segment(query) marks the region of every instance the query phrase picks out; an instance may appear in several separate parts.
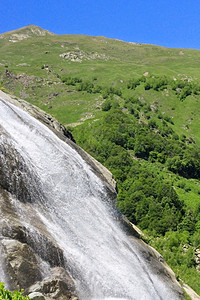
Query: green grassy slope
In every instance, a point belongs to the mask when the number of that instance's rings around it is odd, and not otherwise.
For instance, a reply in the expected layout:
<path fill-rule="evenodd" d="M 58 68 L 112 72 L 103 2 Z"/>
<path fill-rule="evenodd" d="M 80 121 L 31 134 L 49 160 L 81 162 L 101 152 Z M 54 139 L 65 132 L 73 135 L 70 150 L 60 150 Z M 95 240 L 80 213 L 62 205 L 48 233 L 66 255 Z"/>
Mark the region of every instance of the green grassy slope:
<path fill-rule="evenodd" d="M 0 49 L 1 53 L 0 68 L 0 73 L 1 85 L 17 96 L 21 96 L 27 100 L 41 107 L 45 110 L 56 116 L 66 125 L 80 121 L 80 119 L 95 116 L 98 111 L 99 103 L 102 99 L 99 95 L 95 96 L 91 96 L 76 92 L 73 88 L 68 88 L 62 84 L 59 77 L 66 75 L 77 76 L 92 81 L 96 79 L 95 84 L 116 86 L 123 89 L 124 85 L 130 78 L 140 76 L 146 72 L 158 75 L 166 74 L 171 78 L 190 78 L 193 80 L 198 80 L 200 76 L 199 69 L 200 51 L 196 50 L 182 49 L 172 49 L 150 45 L 135 44 L 101 37 L 80 36 L 66 35 L 59 36 L 50 34 L 43 30 L 38 34 L 36 26 L 29 26 L 13 32 L 0 35 Z M 146 98 L 149 102 L 157 100 L 161 103 L 163 111 L 170 111 L 174 105 L 176 110 L 172 113 L 176 119 L 177 129 L 180 134 L 185 132 L 184 126 L 187 125 L 187 119 L 191 119 L 191 116 L 196 114 L 195 118 L 191 121 L 189 133 L 194 134 L 199 143 L 197 123 L 199 108 L 199 102 L 194 99 L 188 100 L 182 105 L 172 97 L 162 93 Z M 81 62 L 73 61 L 59 56 L 64 53 L 69 53 L 76 57 L 80 58 Z M 11 76 L 5 74 L 6 70 L 11 71 Z M 26 38 L 18 41 L 17 35 L 21 39 L 24 34 Z M 56 93 L 60 94 L 57 96 L 53 95 Z M 22 78 L 18 78 L 21 74 Z"/>
<path fill-rule="evenodd" d="M 64 35 L 60 36 L 56 35 L 50 35 L 40 36 L 30 33 L 29 37 L 17 42 L 12 42 L 10 37 L 12 34 L 9 33 L 1 35 L 1 51 L 3 62 L 17 72 L 22 70 L 17 65 L 24 62 L 30 64 L 30 67 L 25 69 L 28 74 L 44 75 L 40 68 L 43 64 L 50 64 L 54 72 L 59 71 L 61 67 L 63 72 L 90 76 L 98 74 L 100 82 L 109 83 L 117 82 L 117 79 L 126 79 L 128 75 L 139 75 L 144 72 L 152 72 L 159 74 L 164 74 L 173 76 L 179 74 L 184 74 L 187 68 L 187 76 L 191 76 L 195 78 L 199 77 L 198 65 L 200 57 L 199 50 L 177 49 L 172 49 L 150 45 L 146 45 L 130 43 L 99 37 Z M 97 53 L 100 55 L 105 55 L 105 60 L 103 56 L 99 58 L 90 60 L 84 59 L 82 63 L 72 63 L 59 57 L 59 55 L 72 50 L 75 54 L 81 51 L 88 54 Z M 17 30 L 16 34 L 24 34 L 25 29 Z M 90 71 L 88 75 L 86 71 Z M 114 69 L 114 73 L 111 65 Z"/>

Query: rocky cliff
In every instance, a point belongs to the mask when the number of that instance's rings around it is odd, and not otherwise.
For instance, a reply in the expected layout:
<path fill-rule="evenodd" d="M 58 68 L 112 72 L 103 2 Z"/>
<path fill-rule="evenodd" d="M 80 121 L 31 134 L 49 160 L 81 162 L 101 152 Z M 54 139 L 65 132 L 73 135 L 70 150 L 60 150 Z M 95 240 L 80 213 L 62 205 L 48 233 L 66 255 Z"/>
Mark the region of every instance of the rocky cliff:
<path fill-rule="evenodd" d="M 17 151 L 6 146 L 6 134 L 0 126 L 0 133 L 5 143 L 1 143 L 0 156 L 0 213 L 1 217 L 0 228 L 1 252 L 1 261 L 4 279 L 8 284 L 11 289 L 25 288 L 25 293 L 29 295 L 31 299 L 59 299 L 63 300 L 74 299 L 78 299 L 78 296 L 73 279 L 67 271 L 65 258 L 62 250 L 53 236 L 47 230 L 42 220 L 34 211 L 31 204 L 33 193 L 35 198 L 40 197 L 38 194 L 38 188 L 41 183 L 35 179 L 28 169 L 21 163 L 23 159 Z M 69 132 L 51 116 L 22 100 L 14 98 L 0 91 L 0 97 L 26 111 L 44 124 L 49 128 L 61 139 L 67 143 L 80 154 L 85 161 L 89 164 L 91 169 L 102 181 L 113 207 L 116 194 L 116 185 L 110 172 L 74 143 L 73 138 Z M 125 217 L 118 213 L 118 222 L 122 228 L 126 231 L 130 241 L 135 245 L 142 256 L 146 264 L 156 276 L 161 277 L 176 295 L 176 299 L 183 299 L 182 290 L 180 286 L 176 280 L 173 272 L 166 264 L 160 254 L 143 242 L 140 238 L 140 231 L 130 223 Z M 26 225 L 20 217 L 20 211 L 27 215 L 30 218 Z M 27 179 L 25 180 L 23 173 L 29 180 L 29 185 L 33 191 L 27 190 Z"/>

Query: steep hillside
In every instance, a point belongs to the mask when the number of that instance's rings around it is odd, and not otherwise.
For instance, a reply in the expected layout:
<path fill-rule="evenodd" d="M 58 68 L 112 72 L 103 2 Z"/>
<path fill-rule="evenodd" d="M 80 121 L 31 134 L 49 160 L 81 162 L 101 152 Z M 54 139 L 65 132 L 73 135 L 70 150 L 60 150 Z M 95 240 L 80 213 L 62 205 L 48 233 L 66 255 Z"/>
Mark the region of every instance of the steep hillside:
<path fill-rule="evenodd" d="M 64 35 L 60 36 L 51 33 L 36 26 L 28 26 L 18 30 L 0 35 L 0 49 L 1 53 L 0 70 L 1 86 L 13 93 L 39 106 L 57 117 L 66 125 L 84 120 L 98 115 L 100 105 L 103 100 L 101 94 L 97 93 L 95 95 L 75 90 L 73 86 L 66 86 L 61 80 L 63 76 L 78 77 L 91 82 L 96 85 L 116 87 L 123 90 L 129 80 L 143 74 L 166 75 L 171 79 L 175 78 L 194 81 L 199 79 L 199 69 L 198 64 L 200 57 L 200 52 L 196 50 L 180 49 L 172 49 L 149 45 L 131 43 L 100 37 Z M 197 139 L 198 132 L 196 125 L 200 108 L 196 98 L 186 99 L 183 104 L 176 100 L 171 93 L 164 92 L 148 95 L 137 88 L 138 94 L 150 103 L 159 100 L 163 112 L 169 112 L 173 117 L 179 133 L 188 134 L 195 134 Z M 172 111 L 175 105 L 176 111 Z M 187 124 L 190 128 L 188 133 Z"/>
<path fill-rule="evenodd" d="M 199 258 L 200 248 L 200 156 L 200 134 L 199 129 L 200 101 L 200 75 L 199 70 L 200 50 L 172 49 L 150 45 L 137 44 L 99 37 L 64 35 L 60 36 L 52 34 L 35 26 L 29 26 L 13 32 L 0 35 L 0 49 L 1 53 L 0 68 L 1 88 L 38 106 L 55 117 L 72 131 L 77 143 L 112 171 L 118 184 L 119 193 L 118 200 L 118 208 L 124 212 L 129 219 L 145 231 L 147 240 L 161 252 L 176 274 L 195 289 L 200 295 L 200 262 Z"/>

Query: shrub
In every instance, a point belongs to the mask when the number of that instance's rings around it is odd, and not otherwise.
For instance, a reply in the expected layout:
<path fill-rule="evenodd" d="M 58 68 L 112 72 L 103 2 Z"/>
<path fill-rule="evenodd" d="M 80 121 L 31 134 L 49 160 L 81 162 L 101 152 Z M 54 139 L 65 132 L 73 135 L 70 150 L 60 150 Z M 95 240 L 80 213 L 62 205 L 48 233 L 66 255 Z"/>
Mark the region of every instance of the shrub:
<path fill-rule="evenodd" d="M 63 77 L 61 78 L 63 79 L 61 79 L 63 83 L 65 83 L 67 85 L 71 85 L 75 86 L 77 82 L 78 83 L 81 83 L 82 81 L 83 80 L 77 77 L 65 76 Z"/>
<path fill-rule="evenodd" d="M 102 97 L 106 99 L 107 98 L 110 96 L 115 95 L 113 94 L 120 96 L 122 95 L 122 93 L 120 89 L 112 87 L 107 87 L 103 89 L 102 92 Z"/>
<path fill-rule="evenodd" d="M 138 79 L 133 79 L 128 82 L 127 87 L 129 89 L 133 89 L 133 90 L 138 86 L 140 85 L 140 80 Z"/>
<path fill-rule="evenodd" d="M 15 300 L 29 300 L 31 299 L 27 296 L 24 296 L 20 293 L 24 291 L 22 290 L 21 292 L 17 291 L 13 291 L 13 292 L 10 291 L 5 289 L 4 287 L 4 283 L 1 282 L 0 285 L 0 300 L 6 300 L 4 299 Z"/>
<path fill-rule="evenodd" d="M 112 106 L 111 101 L 110 99 L 106 99 L 108 100 L 104 101 L 101 107 L 102 107 L 102 111 L 106 111 L 110 110 Z"/>
<path fill-rule="evenodd" d="M 88 81 L 84 81 L 86 82 L 81 82 L 77 87 L 76 85 L 76 89 L 79 91 L 88 91 L 86 92 L 91 93 L 93 92 L 94 84 Z"/>

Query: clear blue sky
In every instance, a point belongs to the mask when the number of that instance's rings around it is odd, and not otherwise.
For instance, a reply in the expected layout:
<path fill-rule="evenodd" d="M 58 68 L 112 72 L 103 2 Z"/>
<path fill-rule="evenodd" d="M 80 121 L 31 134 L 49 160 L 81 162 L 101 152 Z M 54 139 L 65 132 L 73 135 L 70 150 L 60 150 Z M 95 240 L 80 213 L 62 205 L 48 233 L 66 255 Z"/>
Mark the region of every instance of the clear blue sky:
<path fill-rule="evenodd" d="M 0 0 L 0 33 L 6 32 L 12 30 L 28 25 L 33 24 L 49 30 L 57 34 L 80 34 L 96 36 L 104 36 L 133 42 L 153 44 L 169 47 L 200 49 L 200 0 L 59 0 Z"/>

